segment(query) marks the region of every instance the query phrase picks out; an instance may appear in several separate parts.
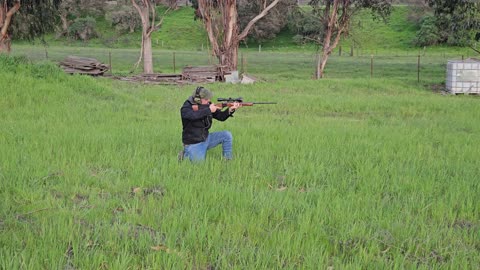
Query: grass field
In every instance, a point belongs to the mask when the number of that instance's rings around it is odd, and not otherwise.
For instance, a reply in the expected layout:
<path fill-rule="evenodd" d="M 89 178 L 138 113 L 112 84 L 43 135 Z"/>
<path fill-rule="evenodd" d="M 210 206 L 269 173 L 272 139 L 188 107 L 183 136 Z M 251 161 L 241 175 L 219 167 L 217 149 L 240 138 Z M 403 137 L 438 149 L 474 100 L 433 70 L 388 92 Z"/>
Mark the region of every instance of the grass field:
<path fill-rule="evenodd" d="M 279 104 L 243 108 L 225 123 L 215 122 L 213 130 L 230 130 L 234 136 L 234 160 L 226 163 L 220 159 L 222 149 L 212 149 L 204 163 L 195 165 L 177 161 L 177 153 L 181 149 L 179 108 L 193 90 L 194 86 L 152 86 L 124 83 L 107 79 L 65 75 L 49 62 L 25 63 L 17 58 L 2 57 L 0 67 L 1 90 L 0 111 L 0 269 L 453 269 L 475 269 L 480 263 L 480 196 L 478 178 L 480 171 L 479 149 L 480 115 L 477 97 L 439 95 L 424 86 L 444 81 L 444 71 L 440 59 L 427 80 L 417 83 L 415 74 L 411 79 L 409 68 L 399 69 L 399 77 L 383 78 L 346 78 L 333 71 L 329 78 L 319 81 L 283 76 L 283 65 L 274 65 L 272 70 L 259 73 L 269 81 L 250 85 L 210 84 L 216 97 L 242 96 L 248 101 L 273 101 Z M 351 71 L 347 58 L 338 57 L 338 67 Z M 307 70 L 291 64 L 293 72 Z"/>
<path fill-rule="evenodd" d="M 98 21 L 102 36 L 85 44 L 46 37 L 49 47 L 14 42 L 12 57 L 0 57 L 0 269 L 445 269 L 477 269 L 480 264 L 480 164 L 479 153 L 480 113 L 477 96 L 450 96 L 431 89 L 442 89 L 448 60 L 476 56 L 467 48 L 412 48 L 410 41 L 417 30 L 405 20 L 408 8 L 398 7 L 387 24 L 366 20 L 368 13 L 361 14 L 363 28 L 354 29 L 352 38 L 342 41 L 343 55 L 335 50 L 327 64 L 325 80 L 313 81 L 315 54 L 313 46 L 296 47 L 291 41 L 290 33 L 282 32 L 276 40 L 262 44 L 262 51 L 256 43 L 242 44 L 243 65 L 238 68 L 258 79 L 254 85 L 208 84 L 217 97 L 244 97 L 246 101 L 273 101 L 279 104 L 241 108 L 228 122 L 215 122 L 212 131 L 230 130 L 234 137 L 234 161 L 221 161 L 221 149 L 212 149 L 203 163 L 178 162 L 177 154 L 181 149 L 180 107 L 194 89 L 194 85 L 175 86 L 134 84 L 103 78 L 64 75 L 55 64 L 69 55 L 92 57 L 112 66 L 113 75 L 128 76 L 138 58 L 140 34 L 118 36 L 102 21 Z M 190 9 L 180 9 L 166 18 L 162 29 L 154 34 L 154 71 L 164 73 L 179 73 L 183 66 L 217 63 L 207 52 L 206 39 Z M 354 57 L 348 56 L 353 39 L 356 43 Z M 418 54 L 422 62 L 418 74 Z"/>

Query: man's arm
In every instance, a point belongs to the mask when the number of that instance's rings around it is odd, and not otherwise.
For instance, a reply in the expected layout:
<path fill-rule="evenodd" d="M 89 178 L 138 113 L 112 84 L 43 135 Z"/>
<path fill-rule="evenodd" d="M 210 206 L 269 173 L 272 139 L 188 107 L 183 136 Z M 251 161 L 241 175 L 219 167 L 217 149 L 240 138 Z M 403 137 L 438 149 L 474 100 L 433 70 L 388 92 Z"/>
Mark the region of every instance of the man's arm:
<path fill-rule="evenodd" d="M 231 115 L 232 116 L 235 111 L 231 111 L 228 109 L 224 111 L 223 111 L 219 109 L 219 110 L 212 114 L 213 118 L 214 118 L 220 121 L 224 121 L 228 119 Z"/>
<path fill-rule="evenodd" d="M 201 119 L 211 114 L 211 112 L 208 105 L 193 105 L 187 102 L 182 106 L 181 111 L 181 117 L 184 119 L 192 120 L 196 120 Z"/>

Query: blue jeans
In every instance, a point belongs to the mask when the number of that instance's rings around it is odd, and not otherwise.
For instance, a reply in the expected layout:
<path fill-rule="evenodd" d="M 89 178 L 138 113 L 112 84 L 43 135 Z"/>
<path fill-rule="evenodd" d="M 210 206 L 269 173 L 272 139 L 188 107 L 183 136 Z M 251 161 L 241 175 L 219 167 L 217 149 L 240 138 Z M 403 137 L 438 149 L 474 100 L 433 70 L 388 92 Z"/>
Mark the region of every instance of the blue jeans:
<path fill-rule="evenodd" d="M 192 161 L 201 161 L 206 159 L 206 151 L 222 143 L 223 155 L 224 159 L 232 159 L 233 155 L 232 150 L 233 152 L 232 145 L 233 139 L 232 134 L 228 131 L 221 131 L 219 132 L 214 132 L 209 134 L 206 141 L 200 143 L 187 145 L 184 148 L 184 157 L 188 157 Z"/>

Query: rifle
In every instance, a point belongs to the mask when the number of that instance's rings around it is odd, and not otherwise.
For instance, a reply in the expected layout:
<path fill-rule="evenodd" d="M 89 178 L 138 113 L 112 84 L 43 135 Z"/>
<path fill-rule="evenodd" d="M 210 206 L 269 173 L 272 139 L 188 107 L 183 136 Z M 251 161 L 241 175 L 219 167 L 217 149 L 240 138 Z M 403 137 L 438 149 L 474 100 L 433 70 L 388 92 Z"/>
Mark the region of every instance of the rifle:
<path fill-rule="evenodd" d="M 275 102 L 244 102 L 242 97 L 234 98 L 228 97 L 230 98 L 217 98 L 217 101 L 221 103 L 219 103 L 214 104 L 219 108 L 222 108 L 229 107 L 233 106 L 233 103 L 236 102 L 240 103 L 242 107 L 243 106 L 252 106 L 256 104 L 278 104 Z"/>

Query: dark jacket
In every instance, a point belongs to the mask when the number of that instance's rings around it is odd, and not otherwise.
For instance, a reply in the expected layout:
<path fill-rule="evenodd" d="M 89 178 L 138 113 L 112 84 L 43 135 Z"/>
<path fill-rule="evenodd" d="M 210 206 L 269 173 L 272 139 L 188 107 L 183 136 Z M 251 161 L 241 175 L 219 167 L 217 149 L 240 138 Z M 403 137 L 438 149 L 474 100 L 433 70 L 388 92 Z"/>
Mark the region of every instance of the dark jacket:
<path fill-rule="evenodd" d="M 209 130 L 212 125 L 212 119 L 214 118 L 221 121 L 224 121 L 230 117 L 234 112 L 230 113 L 229 110 L 221 111 L 220 109 L 213 113 L 212 114 L 209 108 L 209 105 L 199 105 L 194 102 L 192 97 L 188 98 L 181 108 L 180 112 L 181 112 L 182 123 L 183 127 L 182 138 L 183 143 L 187 145 L 192 144 L 203 142 L 208 138 Z"/>

